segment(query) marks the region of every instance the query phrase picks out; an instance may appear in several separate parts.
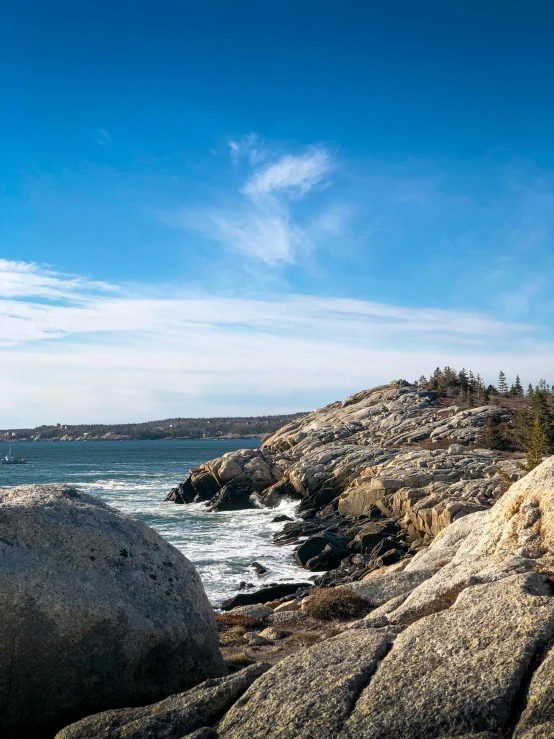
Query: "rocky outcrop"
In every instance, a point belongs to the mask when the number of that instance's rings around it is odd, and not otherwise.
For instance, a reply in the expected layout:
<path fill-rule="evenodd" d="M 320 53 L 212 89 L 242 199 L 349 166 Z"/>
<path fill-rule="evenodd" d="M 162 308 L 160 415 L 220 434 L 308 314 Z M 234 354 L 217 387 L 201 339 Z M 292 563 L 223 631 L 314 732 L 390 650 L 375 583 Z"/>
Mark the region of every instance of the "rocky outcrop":
<path fill-rule="evenodd" d="M 193 686 L 207 678 L 225 675 L 226 669 L 219 650 L 213 614 L 196 571 L 184 556 L 147 526 L 66 485 L 39 485 L 0 490 L 0 735 L 8 739 L 51 736 L 57 728 L 102 709 L 145 704 Z"/>
<path fill-rule="evenodd" d="M 170 498 L 180 503 L 213 498 L 220 489 L 231 482 L 250 484 L 264 505 L 276 505 L 284 496 L 301 498 L 301 511 L 320 511 L 331 504 L 340 519 L 368 515 L 376 505 L 386 517 L 395 517 L 412 538 L 430 537 L 461 517 L 480 510 L 487 510 L 501 495 L 509 479 L 518 479 L 522 473 L 515 463 L 499 453 L 473 447 L 479 432 L 489 418 L 505 421 L 511 419 L 511 411 L 501 406 L 485 406 L 469 409 L 443 403 L 432 392 L 421 390 L 402 380 L 389 385 L 368 390 L 304 416 L 264 439 L 260 449 L 232 452 L 191 471 L 187 481 L 170 493 Z M 337 552 L 329 551 L 319 569 L 333 567 Z"/>
<path fill-rule="evenodd" d="M 204 727 L 212 739 L 312 738 L 325 739 L 495 739 L 512 736 L 518 739 L 540 739 L 554 736 L 553 690 L 554 664 L 554 591 L 552 587 L 552 540 L 554 513 L 554 456 L 514 485 L 490 511 L 471 514 L 446 527 L 429 546 L 412 558 L 402 571 L 390 572 L 347 586 L 366 600 L 371 612 L 364 618 L 346 625 L 342 633 L 284 659 L 252 683 L 221 720 Z"/>
<path fill-rule="evenodd" d="M 240 483 L 250 485 L 254 491 L 262 491 L 279 482 L 283 476 L 283 465 L 262 450 L 256 449 L 244 449 L 234 452 L 230 452 L 191 471 L 186 481 L 169 492 L 166 500 L 178 503 L 184 503 L 208 501 L 224 486 L 229 483 Z"/>

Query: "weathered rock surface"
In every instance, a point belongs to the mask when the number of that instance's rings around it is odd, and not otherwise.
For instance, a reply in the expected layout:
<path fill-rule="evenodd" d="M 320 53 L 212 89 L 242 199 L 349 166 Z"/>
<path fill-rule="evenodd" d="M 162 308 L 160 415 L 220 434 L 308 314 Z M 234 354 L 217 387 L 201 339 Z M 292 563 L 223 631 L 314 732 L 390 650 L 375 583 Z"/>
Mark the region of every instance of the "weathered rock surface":
<path fill-rule="evenodd" d="M 398 636 L 392 649 L 359 699 L 340 736 L 346 738 L 382 739 L 387 736 L 402 739 L 432 739 L 436 737 L 483 731 L 501 732 L 508 724 L 510 709 L 535 654 L 551 638 L 554 631 L 554 599 L 540 575 L 534 574 L 516 575 L 500 582 L 474 586 L 464 590 L 450 608 L 416 622 Z"/>
<path fill-rule="evenodd" d="M 228 712 L 217 730 L 217 736 L 232 739 L 274 739 L 335 739 L 339 734 L 342 724 L 351 712 L 357 698 L 392 643 L 395 635 L 383 630 L 350 631 L 284 659 L 254 683 Z"/>
<path fill-rule="evenodd" d="M 530 683 L 528 691 L 522 698 L 525 706 L 513 735 L 515 739 L 552 739 L 554 735 L 554 651 L 550 650 L 547 654 L 545 659 L 535 672 Z"/>
<path fill-rule="evenodd" d="M 84 716 L 106 708 L 145 704 L 192 686 L 209 677 L 224 676 L 226 669 L 219 650 L 213 614 L 196 571 L 182 554 L 145 525 L 66 485 L 43 485 L 0 490 L 0 735 L 5 738 L 42 736 Z"/>
<path fill-rule="evenodd" d="M 374 608 L 381 606 L 390 600 L 400 595 L 404 595 L 409 593 L 433 576 L 438 571 L 435 569 L 428 569 L 409 572 L 398 572 L 377 576 L 370 579 L 346 584 L 345 586 L 369 603 L 368 604 Z"/>
<path fill-rule="evenodd" d="M 56 739 L 159 739 L 173 739 L 197 730 L 219 718 L 270 665 L 254 664 L 230 676 L 208 680 L 186 692 L 171 696 L 160 702 L 144 707 L 113 710 L 95 714 L 65 728 L 56 735 Z"/>
<path fill-rule="evenodd" d="M 554 457 L 550 457 L 537 468 L 513 485 L 508 492 L 490 512 L 485 518 L 483 526 L 471 534 L 461 546 L 456 557 L 463 559 L 468 552 L 488 555 L 499 552 L 508 551 L 523 557 L 531 558 L 544 569 L 551 569 L 554 565 Z"/>

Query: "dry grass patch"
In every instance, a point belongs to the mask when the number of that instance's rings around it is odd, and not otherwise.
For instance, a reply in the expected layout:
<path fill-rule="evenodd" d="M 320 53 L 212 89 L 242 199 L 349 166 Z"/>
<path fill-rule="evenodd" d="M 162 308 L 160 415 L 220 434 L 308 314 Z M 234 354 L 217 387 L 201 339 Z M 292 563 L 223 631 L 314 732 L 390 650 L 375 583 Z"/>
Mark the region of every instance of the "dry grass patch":
<path fill-rule="evenodd" d="M 227 664 L 238 665 L 247 665 L 254 664 L 256 661 L 245 652 L 237 652 L 228 655 L 225 660 Z"/>
<path fill-rule="evenodd" d="M 323 621 L 348 620 L 358 617 L 367 612 L 368 608 L 368 604 L 359 596 L 345 587 L 339 586 L 332 588 L 322 588 L 312 591 L 305 604 L 303 604 L 303 609 L 309 617 Z"/>
<path fill-rule="evenodd" d="M 241 627 L 246 630 L 250 630 L 258 628 L 262 626 L 264 622 L 260 619 L 257 619 L 242 613 L 223 612 L 225 613 L 219 613 L 215 615 L 217 625 L 220 626 L 237 627 Z"/>
<path fill-rule="evenodd" d="M 313 631 L 299 631 L 301 632 L 296 632 L 284 638 L 283 640 L 286 644 L 297 645 L 299 646 L 304 645 L 311 645 L 321 640 L 322 635 L 317 632 Z"/>

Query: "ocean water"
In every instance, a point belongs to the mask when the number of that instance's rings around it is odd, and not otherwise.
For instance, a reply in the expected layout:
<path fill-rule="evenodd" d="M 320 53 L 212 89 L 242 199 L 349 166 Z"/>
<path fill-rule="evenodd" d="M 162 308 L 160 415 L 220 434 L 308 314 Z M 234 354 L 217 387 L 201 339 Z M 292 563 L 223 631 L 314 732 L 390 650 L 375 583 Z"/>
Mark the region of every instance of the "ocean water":
<path fill-rule="evenodd" d="M 12 446 L 13 456 L 25 456 L 29 463 L 19 466 L 0 465 L 0 488 L 32 483 L 65 482 L 148 524 L 186 555 L 197 566 L 210 601 L 216 606 L 224 599 L 236 593 L 241 580 L 258 586 L 265 582 L 304 581 L 307 573 L 292 562 L 292 547 L 277 547 L 271 543 L 272 533 L 281 529 L 283 524 L 272 524 L 271 519 L 284 512 L 294 518 L 295 503 L 286 503 L 275 509 L 253 509 L 233 512 L 209 513 L 202 504 L 178 505 L 163 501 L 169 489 L 184 480 L 190 469 L 223 453 L 241 448 L 256 448 L 260 442 L 253 439 L 231 440 L 206 440 L 18 443 Z M 267 575 L 259 578 L 248 565 L 257 560 L 269 569 Z M 8 445 L 0 442 L 0 457 L 7 453 Z"/>

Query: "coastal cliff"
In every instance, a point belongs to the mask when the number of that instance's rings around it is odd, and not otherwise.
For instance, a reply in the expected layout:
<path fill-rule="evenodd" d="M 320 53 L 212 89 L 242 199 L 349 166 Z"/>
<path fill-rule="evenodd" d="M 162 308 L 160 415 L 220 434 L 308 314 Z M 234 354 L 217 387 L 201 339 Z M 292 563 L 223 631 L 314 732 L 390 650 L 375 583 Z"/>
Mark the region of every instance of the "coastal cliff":
<path fill-rule="evenodd" d="M 466 515 L 490 508 L 500 497 L 509 483 L 524 475 L 513 454 L 480 447 L 477 443 L 487 424 L 508 424 L 515 418 L 512 410 L 502 405 L 483 405 L 468 408 L 444 402 L 437 394 L 402 381 L 364 391 L 301 417 L 264 439 L 260 448 L 230 452 L 191 471 L 186 481 L 169 493 L 168 500 L 183 503 L 205 500 L 211 508 L 246 507 L 257 503 L 274 506 L 284 497 L 295 497 L 300 501 L 299 512 L 305 523 L 287 523 L 275 543 L 300 543 L 294 557 L 299 564 L 313 571 L 328 571 L 341 567 L 334 581 L 360 577 L 372 570 L 408 556 L 453 522 Z"/>

